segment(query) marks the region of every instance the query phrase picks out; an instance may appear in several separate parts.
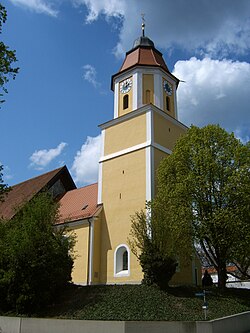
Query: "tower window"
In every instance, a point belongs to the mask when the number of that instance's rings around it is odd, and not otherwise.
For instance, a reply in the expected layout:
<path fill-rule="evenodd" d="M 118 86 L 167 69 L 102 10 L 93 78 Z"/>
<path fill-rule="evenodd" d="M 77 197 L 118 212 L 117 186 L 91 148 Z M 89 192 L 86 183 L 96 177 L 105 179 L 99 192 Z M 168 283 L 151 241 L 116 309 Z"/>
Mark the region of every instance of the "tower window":
<path fill-rule="evenodd" d="M 114 276 L 118 277 L 121 276 L 128 276 L 129 274 L 130 257 L 129 252 L 128 246 L 124 244 L 120 244 L 116 249 L 114 255 Z"/>
<path fill-rule="evenodd" d="M 123 108 L 124 110 L 128 108 L 129 102 L 129 96 L 127 93 L 123 98 Z"/>
<path fill-rule="evenodd" d="M 146 104 L 149 104 L 151 101 L 151 97 L 150 99 L 151 95 L 150 97 L 151 93 L 150 90 L 146 90 Z"/>
<path fill-rule="evenodd" d="M 166 110 L 169 111 L 170 111 L 170 99 L 167 95 L 166 97 Z"/>

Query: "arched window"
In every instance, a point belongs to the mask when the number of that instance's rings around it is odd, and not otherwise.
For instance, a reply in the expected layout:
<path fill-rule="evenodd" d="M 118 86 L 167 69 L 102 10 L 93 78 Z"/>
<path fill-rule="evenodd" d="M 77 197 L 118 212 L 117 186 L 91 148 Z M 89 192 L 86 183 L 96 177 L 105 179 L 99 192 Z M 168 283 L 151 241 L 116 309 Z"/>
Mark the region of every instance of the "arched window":
<path fill-rule="evenodd" d="M 170 99 L 167 95 L 166 97 L 166 110 L 169 111 L 170 111 Z"/>
<path fill-rule="evenodd" d="M 146 90 L 146 104 L 149 104 L 151 101 L 151 97 L 150 99 L 151 95 L 150 97 L 151 93 L 150 90 Z"/>
<path fill-rule="evenodd" d="M 126 251 L 128 250 L 124 251 L 122 260 L 123 270 L 128 270 L 128 251 Z"/>
<path fill-rule="evenodd" d="M 115 277 L 124 276 L 128 276 L 129 274 L 130 257 L 129 250 L 128 246 L 124 244 L 120 244 L 116 249 L 114 255 L 114 275 Z"/>
<path fill-rule="evenodd" d="M 129 105 L 129 96 L 127 93 L 123 98 L 123 110 L 127 109 Z"/>

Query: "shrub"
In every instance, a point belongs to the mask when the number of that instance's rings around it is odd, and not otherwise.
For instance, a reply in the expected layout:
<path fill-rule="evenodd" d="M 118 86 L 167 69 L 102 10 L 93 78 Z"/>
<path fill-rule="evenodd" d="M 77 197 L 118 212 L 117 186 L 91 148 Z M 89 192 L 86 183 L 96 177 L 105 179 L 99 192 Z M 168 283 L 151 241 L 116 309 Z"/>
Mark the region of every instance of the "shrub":
<path fill-rule="evenodd" d="M 169 282 L 176 271 L 177 264 L 176 260 L 170 257 L 166 256 L 159 250 L 155 244 L 154 245 L 149 239 L 145 244 L 144 248 L 142 252 L 139 256 L 140 265 L 141 265 L 144 276 L 142 282 L 147 285 L 151 285 L 155 284 L 159 286 L 161 289 L 165 290 L 168 286 Z"/>
<path fill-rule="evenodd" d="M 47 193 L 42 193 L 35 197 L 31 202 L 27 203 L 21 211 L 11 220 L 1 225 L 0 231 L 1 235 L 0 242 L 0 290 L 3 307 L 8 307 L 20 313 L 30 313 L 36 311 L 49 304 L 54 298 L 71 279 L 71 272 L 73 265 L 73 260 L 70 253 L 73 245 L 73 241 L 72 237 L 65 237 L 63 231 L 56 231 L 53 225 L 58 217 L 58 206 Z"/>

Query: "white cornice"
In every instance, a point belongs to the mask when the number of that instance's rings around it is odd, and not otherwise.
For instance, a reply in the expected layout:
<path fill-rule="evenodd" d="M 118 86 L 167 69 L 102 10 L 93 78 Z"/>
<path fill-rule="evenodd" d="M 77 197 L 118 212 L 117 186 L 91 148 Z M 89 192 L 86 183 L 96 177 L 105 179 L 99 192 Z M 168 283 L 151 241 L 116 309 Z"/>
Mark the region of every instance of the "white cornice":
<path fill-rule="evenodd" d="M 155 112 L 159 114 L 174 124 L 181 127 L 182 129 L 186 129 L 189 128 L 176 119 L 167 114 L 163 111 L 155 106 L 151 104 L 147 104 L 136 110 L 130 112 L 124 115 L 117 118 L 111 120 L 105 123 L 99 125 L 99 127 L 103 130 L 110 127 L 123 122 L 129 119 L 135 118 L 136 117 L 144 113 L 149 112 Z"/>
<path fill-rule="evenodd" d="M 114 83 L 118 82 L 129 76 L 134 74 L 136 72 L 146 73 L 150 74 L 151 73 L 153 74 L 159 72 L 164 75 L 167 75 L 172 80 L 176 83 L 180 80 L 173 75 L 173 74 L 165 70 L 161 67 L 156 66 L 144 65 L 135 65 L 135 66 L 122 71 L 123 72 L 119 72 L 112 76 L 113 80 Z"/>
<path fill-rule="evenodd" d="M 99 163 L 104 162 L 104 161 L 112 159 L 116 157 L 130 153 L 141 149 L 150 146 L 151 142 L 149 141 L 148 141 L 137 145 L 127 148 L 111 154 L 105 155 L 107 156 L 102 156 L 99 161 Z"/>
<path fill-rule="evenodd" d="M 172 151 L 165 147 L 157 143 L 153 142 L 150 140 L 140 144 L 130 147 L 126 149 L 121 150 L 111 154 L 109 154 L 100 158 L 99 163 L 121 156 L 129 153 L 137 151 L 144 148 L 152 147 L 162 151 L 168 154 L 171 154 L 172 152 Z"/>

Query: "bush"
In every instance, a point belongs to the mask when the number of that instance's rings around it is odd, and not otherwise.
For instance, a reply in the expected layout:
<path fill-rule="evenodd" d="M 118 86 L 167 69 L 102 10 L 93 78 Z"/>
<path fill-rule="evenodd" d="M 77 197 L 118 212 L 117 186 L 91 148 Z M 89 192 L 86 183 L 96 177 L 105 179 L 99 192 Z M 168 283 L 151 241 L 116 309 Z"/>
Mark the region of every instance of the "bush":
<path fill-rule="evenodd" d="M 169 282 L 176 271 L 177 262 L 174 258 L 174 254 L 180 254 L 172 249 L 176 249 L 176 244 L 172 239 L 167 224 L 160 218 L 156 218 L 155 210 L 151 210 L 150 204 L 148 203 L 146 208 L 150 208 L 151 213 L 147 216 L 144 211 L 136 212 L 131 218 L 131 224 L 130 237 L 128 240 L 132 253 L 138 258 L 144 274 L 143 281 L 144 284 L 151 285 L 156 284 L 163 290 L 167 288 Z"/>
<path fill-rule="evenodd" d="M 0 232 L 0 287 L 1 307 L 8 308 L 14 310 L 19 313 L 30 313 L 38 310 L 52 302 L 54 298 L 71 279 L 71 272 L 73 265 L 73 261 L 70 252 L 73 246 L 73 239 L 70 237 L 65 237 L 63 231 L 56 231 L 53 225 L 58 217 L 58 206 L 47 193 L 42 193 L 26 204 L 22 210 L 11 220 L 1 225 Z"/>
<path fill-rule="evenodd" d="M 144 275 L 142 282 L 147 285 L 151 285 L 155 284 L 159 286 L 161 289 L 165 290 L 168 286 L 169 282 L 176 271 L 177 264 L 176 260 L 170 257 L 164 255 L 149 239 L 145 244 L 143 251 L 139 257 L 140 264 L 142 268 Z"/>

